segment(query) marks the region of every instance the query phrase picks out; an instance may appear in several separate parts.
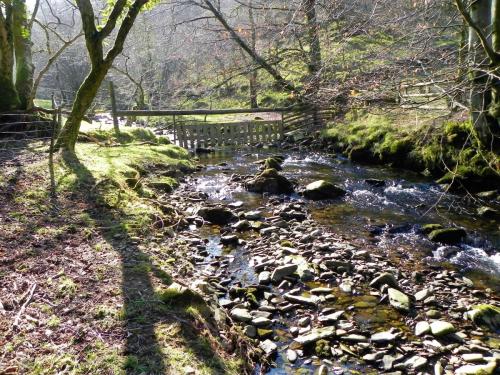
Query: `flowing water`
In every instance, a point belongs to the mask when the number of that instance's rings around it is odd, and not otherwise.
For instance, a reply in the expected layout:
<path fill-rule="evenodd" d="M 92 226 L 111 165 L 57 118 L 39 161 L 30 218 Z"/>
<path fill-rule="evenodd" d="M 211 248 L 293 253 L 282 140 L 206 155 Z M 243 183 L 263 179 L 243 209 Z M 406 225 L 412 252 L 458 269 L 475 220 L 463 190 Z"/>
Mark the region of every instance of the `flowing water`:
<path fill-rule="evenodd" d="M 344 188 L 349 193 L 343 198 L 326 202 L 306 202 L 312 218 L 350 242 L 386 253 L 404 269 L 413 270 L 443 263 L 462 272 L 477 283 L 500 292 L 500 234 L 498 221 L 484 219 L 477 216 L 476 212 L 481 203 L 477 199 L 449 194 L 431 180 L 418 174 L 387 168 L 354 164 L 343 158 L 319 153 L 287 153 L 282 174 L 302 186 L 319 179 L 328 180 Z M 224 151 L 200 156 L 200 163 L 207 167 L 194 176 L 198 191 L 206 193 L 211 201 L 228 203 L 242 201 L 245 209 L 266 208 L 267 197 L 245 191 L 241 183 L 233 182 L 233 175 L 253 175 L 259 171 L 259 165 L 254 162 L 275 154 L 277 150 L 260 150 L 254 151 Z M 201 228 L 192 227 L 197 234 L 208 240 L 208 252 L 207 263 L 215 257 L 230 257 L 233 280 L 248 285 L 256 282 L 256 275 L 248 263 L 252 256 L 238 248 L 226 250 L 219 243 L 220 237 L 218 228 L 206 226 Z M 383 327 L 388 322 L 393 325 L 400 324 L 401 320 L 394 311 L 386 306 L 378 305 L 375 298 L 367 293 L 359 296 L 343 296 L 330 306 L 339 309 L 354 305 L 358 312 L 356 316 L 357 324 L 369 328 Z M 465 228 L 468 235 L 464 242 L 454 247 L 444 247 L 431 242 L 420 231 L 421 224 L 436 223 L 446 226 L 455 225 Z M 276 359 L 276 366 L 268 372 L 275 374 L 297 373 L 286 362 L 281 352 Z M 286 328 L 275 327 L 275 332 L 283 345 L 292 343 L 292 338 Z M 311 370 L 316 366 L 314 362 L 300 363 L 299 368 Z M 384 180 L 383 184 L 367 183 L 367 179 Z M 487 203 L 492 207 L 499 209 L 500 201 Z M 303 201 L 299 195 L 291 195 L 290 200 Z M 353 363 L 351 369 L 364 370 Z M 343 364 L 343 370 L 349 370 L 349 364 Z"/>

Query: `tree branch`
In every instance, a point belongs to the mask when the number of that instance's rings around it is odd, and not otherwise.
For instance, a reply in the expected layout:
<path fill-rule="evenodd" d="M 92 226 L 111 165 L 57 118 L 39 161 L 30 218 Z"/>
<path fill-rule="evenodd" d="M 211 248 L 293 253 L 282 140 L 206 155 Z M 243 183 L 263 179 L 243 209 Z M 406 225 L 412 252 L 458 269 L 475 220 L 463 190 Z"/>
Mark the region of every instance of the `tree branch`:
<path fill-rule="evenodd" d="M 455 0 L 456 5 L 459 11 L 464 19 L 468 25 L 470 27 L 474 30 L 478 37 L 482 45 L 492 64 L 496 65 L 500 64 L 500 54 L 494 51 L 491 45 L 489 44 L 486 36 L 479 26 L 473 21 L 462 0 Z"/>

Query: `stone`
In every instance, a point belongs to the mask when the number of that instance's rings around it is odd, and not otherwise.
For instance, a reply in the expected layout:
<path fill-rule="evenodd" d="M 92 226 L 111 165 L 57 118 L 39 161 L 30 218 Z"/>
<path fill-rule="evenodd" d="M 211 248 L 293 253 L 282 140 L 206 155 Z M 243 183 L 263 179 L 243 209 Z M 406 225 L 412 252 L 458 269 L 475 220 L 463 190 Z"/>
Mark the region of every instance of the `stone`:
<path fill-rule="evenodd" d="M 288 276 L 291 276 L 297 270 L 298 266 L 297 264 L 289 264 L 281 266 L 280 266 L 274 269 L 271 276 L 271 280 L 274 282 L 278 282 L 282 280 L 284 278 Z"/>
<path fill-rule="evenodd" d="M 374 288 L 379 288 L 383 285 L 386 284 L 390 287 L 397 289 L 399 288 L 398 282 L 397 281 L 393 274 L 392 274 L 388 272 L 384 272 L 376 277 L 371 281 L 369 285 Z"/>
<path fill-rule="evenodd" d="M 437 337 L 441 337 L 455 332 L 456 330 L 452 324 L 448 322 L 442 321 L 435 321 L 430 324 L 430 328 L 432 335 L 436 336 Z"/>
<path fill-rule="evenodd" d="M 410 358 L 406 361 L 404 363 L 405 367 L 407 367 L 416 370 L 420 368 L 425 366 L 427 363 L 428 362 L 427 359 L 421 356 L 420 356 L 417 355 Z"/>
<path fill-rule="evenodd" d="M 258 317 L 256 318 L 255 318 L 251 321 L 252 325 L 256 326 L 257 327 L 266 327 L 270 326 L 273 322 L 269 319 L 264 317 Z"/>
<path fill-rule="evenodd" d="M 332 199 L 345 195 L 346 191 L 338 187 L 331 183 L 324 180 L 320 180 L 314 182 L 307 185 L 303 193 L 305 198 L 313 200 L 317 200 Z"/>
<path fill-rule="evenodd" d="M 243 308 L 235 308 L 231 310 L 230 315 L 232 318 L 238 321 L 243 322 L 248 322 L 252 321 L 253 317 L 252 316 L 248 310 Z"/>
<path fill-rule="evenodd" d="M 287 349 L 286 353 L 287 359 L 290 363 L 295 363 L 298 357 L 297 352 L 291 349 Z"/>
<path fill-rule="evenodd" d="M 244 327 L 244 332 L 247 337 L 254 338 L 257 336 L 257 331 L 256 327 L 251 325 L 248 325 Z"/>
<path fill-rule="evenodd" d="M 428 235 L 429 234 L 433 231 L 436 230 L 443 229 L 443 226 L 440 224 L 426 224 L 422 226 L 421 229 L 423 233 Z"/>
<path fill-rule="evenodd" d="M 276 352 L 277 348 L 277 346 L 275 343 L 268 339 L 266 339 L 266 340 L 260 343 L 259 347 L 263 350 L 266 355 L 270 355 Z"/>
<path fill-rule="evenodd" d="M 380 332 L 376 333 L 371 336 L 371 342 L 381 344 L 390 343 L 395 341 L 397 337 L 396 335 L 388 331 L 384 331 L 386 332 Z"/>
<path fill-rule="evenodd" d="M 434 242 L 438 242 L 450 245 L 458 244 L 466 237 L 466 233 L 464 229 L 460 228 L 445 228 L 443 229 L 437 229 L 432 231 L 428 236 L 430 240 Z"/>
<path fill-rule="evenodd" d="M 282 170 L 282 166 L 281 165 L 282 161 L 280 162 L 281 158 L 279 161 L 277 158 L 271 157 L 264 160 L 264 168 L 267 169 L 275 169 L 278 171 Z"/>
<path fill-rule="evenodd" d="M 269 329 L 259 328 L 257 330 L 257 334 L 259 338 L 263 338 L 264 339 L 272 336 L 273 334 L 273 330 Z"/>
<path fill-rule="evenodd" d="M 386 183 L 384 180 L 369 178 L 371 179 L 365 179 L 365 182 L 370 185 L 373 186 L 378 187 L 382 187 L 386 185 Z"/>
<path fill-rule="evenodd" d="M 184 366 L 184 374 L 187 375 L 194 375 L 196 374 L 196 370 L 190 366 L 186 366 L 185 368 Z"/>
<path fill-rule="evenodd" d="M 431 309 L 426 312 L 426 316 L 432 319 L 436 319 L 440 317 L 441 317 L 441 312 L 437 310 L 433 309 Z"/>
<path fill-rule="evenodd" d="M 424 321 L 420 321 L 419 323 L 418 321 L 415 327 L 415 335 L 417 336 L 421 336 L 426 334 L 430 332 L 430 326 L 428 322 Z"/>
<path fill-rule="evenodd" d="M 311 321 L 310 317 L 306 316 L 307 317 L 304 317 L 298 320 L 298 325 L 302 327 L 305 327 L 309 325 Z"/>
<path fill-rule="evenodd" d="M 269 284 L 271 281 L 271 273 L 268 271 L 264 271 L 260 273 L 259 274 L 258 276 L 259 284 L 264 285 Z"/>
<path fill-rule="evenodd" d="M 225 235 L 220 238 L 220 242 L 225 245 L 233 245 L 238 244 L 239 238 L 238 240 L 238 236 L 234 235 Z"/>
<path fill-rule="evenodd" d="M 295 295 L 287 293 L 288 294 L 283 295 L 284 299 L 290 302 L 312 306 L 317 306 L 320 300 L 320 298 L 314 295 L 312 295 L 308 297 Z"/>
<path fill-rule="evenodd" d="M 322 365 L 318 368 L 317 373 L 314 374 L 317 375 L 328 375 L 328 368 L 324 364 Z"/>
<path fill-rule="evenodd" d="M 344 310 L 342 310 L 326 315 L 321 315 L 318 317 L 318 321 L 322 323 L 330 323 L 338 321 L 342 316 L 344 314 Z"/>
<path fill-rule="evenodd" d="M 483 354 L 479 353 L 466 353 L 462 355 L 462 359 L 466 362 L 471 363 L 483 362 L 484 361 L 484 357 Z"/>
<path fill-rule="evenodd" d="M 271 235 L 273 233 L 279 230 L 279 228 L 274 226 L 270 226 L 270 227 L 260 229 L 260 234 L 263 236 Z"/>
<path fill-rule="evenodd" d="M 409 297 L 405 294 L 396 289 L 392 288 L 389 288 L 388 291 L 389 301 L 392 306 L 401 311 L 408 312 L 410 309 L 411 304 L 410 301 Z"/>
<path fill-rule="evenodd" d="M 241 220 L 232 225 L 232 229 L 233 228 L 239 231 L 245 231 L 251 229 L 252 227 L 251 223 L 247 220 Z"/>
<path fill-rule="evenodd" d="M 347 281 L 343 281 L 339 286 L 339 288 L 342 292 L 347 293 L 352 293 L 352 284 L 351 282 L 346 280 Z"/>
<path fill-rule="evenodd" d="M 384 355 L 382 359 L 384 371 L 385 369 L 386 371 L 392 369 L 393 365 L 393 364 L 396 359 L 394 356 L 388 355 Z"/>
<path fill-rule="evenodd" d="M 294 189 L 293 184 L 285 177 L 279 174 L 277 170 L 270 168 L 271 169 L 266 169 L 261 173 L 251 180 L 246 182 L 246 189 L 251 192 L 261 193 L 282 194 L 288 194 L 293 193 Z"/>
<path fill-rule="evenodd" d="M 251 221 L 259 220 L 262 216 L 262 212 L 257 210 L 253 210 L 255 211 L 249 211 L 244 213 L 244 218 L 248 220 L 253 220 Z"/>
<path fill-rule="evenodd" d="M 497 367 L 497 365 L 496 361 L 491 361 L 484 365 L 469 365 L 463 366 L 459 368 L 455 371 L 455 375 L 489 375 L 494 374 Z"/>
<path fill-rule="evenodd" d="M 341 337 L 341 340 L 352 342 L 360 343 L 363 342 L 368 342 L 368 338 L 362 335 L 356 334 L 350 334 Z"/>
<path fill-rule="evenodd" d="M 231 222 L 236 220 L 237 218 L 232 211 L 224 207 L 220 206 L 214 207 L 204 207 L 198 210 L 198 216 L 202 217 L 204 220 L 208 221 L 213 224 L 220 225 L 225 225 Z"/>
<path fill-rule="evenodd" d="M 426 299 L 426 298 L 430 296 L 430 290 L 426 288 L 416 293 L 415 294 L 414 296 L 416 301 L 421 301 Z"/>
<path fill-rule="evenodd" d="M 294 341 L 302 345 L 306 345 L 317 341 L 323 339 L 329 338 L 335 336 L 336 329 L 332 326 L 328 327 L 318 328 L 313 329 L 309 332 L 307 334 L 301 335 L 295 338 Z"/>
<path fill-rule="evenodd" d="M 472 310 L 471 310 L 466 313 L 466 317 L 471 320 L 477 325 L 491 330 L 492 332 L 496 332 L 500 327 L 500 308 L 493 305 L 487 304 L 483 304 L 481 305 L 473 306 Z"/>

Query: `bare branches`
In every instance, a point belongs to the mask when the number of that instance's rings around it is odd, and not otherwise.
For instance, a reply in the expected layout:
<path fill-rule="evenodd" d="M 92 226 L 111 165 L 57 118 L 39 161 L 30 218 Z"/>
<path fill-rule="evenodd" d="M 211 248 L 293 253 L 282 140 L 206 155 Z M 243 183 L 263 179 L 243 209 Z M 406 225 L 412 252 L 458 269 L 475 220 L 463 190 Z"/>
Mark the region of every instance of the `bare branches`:
<path fill-rule="evenodd" d="M 481 28 L 474 22 L 470 14 L 466 9 L 464 4 L 462 0 L 455 0 L 456 5 L 459 11 L 469 27 L 470 27 L 475 31 L 484 49 L 490 60 L 492 65 L 500 65 L 500 53 L 495 52 L 492 46 L 489 42 L 487 37 Z"/>

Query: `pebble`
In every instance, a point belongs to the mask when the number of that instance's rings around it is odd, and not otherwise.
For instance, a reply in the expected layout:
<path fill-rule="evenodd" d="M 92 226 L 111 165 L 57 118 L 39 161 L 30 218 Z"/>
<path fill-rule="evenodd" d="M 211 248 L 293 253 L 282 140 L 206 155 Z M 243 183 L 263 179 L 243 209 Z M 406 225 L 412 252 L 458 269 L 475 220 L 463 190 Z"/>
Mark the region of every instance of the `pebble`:
<path fill-rule="evenodd" d="M 274 269 L 274 270 L 271 276 L 272 281 L 277 282 L 281 281 L 283 278 L 291 275 L 297 270 L 298 266 L 297 264 L 288 264 L 286 265 L 280 266 Z"/>
<path fill-rule="evenodd" d="M 430 328 L 431 332 L 434 336 L 439 337 L 447 335 L 455 332 L 455 328 L 454 327 L 451 323 L 443 321 L 435 321 L 430 324 Z"/>
<path fill-rule="evenodd" d="M 266 339 L 266 340 L 260 343 L 259 347 L 264 351 L 266 355 L 269 355 L 273 353 L 277 350 L 277 346 L 275 343 L 268 339 Z"/>
<path fill-rule="evenodd" d="M 297 360 L 298 356 L 296 352 L 297 351 L 291 350 L 293 349 L 288 349 L 286 353 L 287 359 L 290 363 L 294 363 Z"/>
<path fill-rule="evenodd" d="M 421 336 L 430 332 L 430 326 L 428 322 L 424 321 L 420 321 L 419 323 L 418 321 L 415 327 L 415 335 L 417 336 Z"/>

